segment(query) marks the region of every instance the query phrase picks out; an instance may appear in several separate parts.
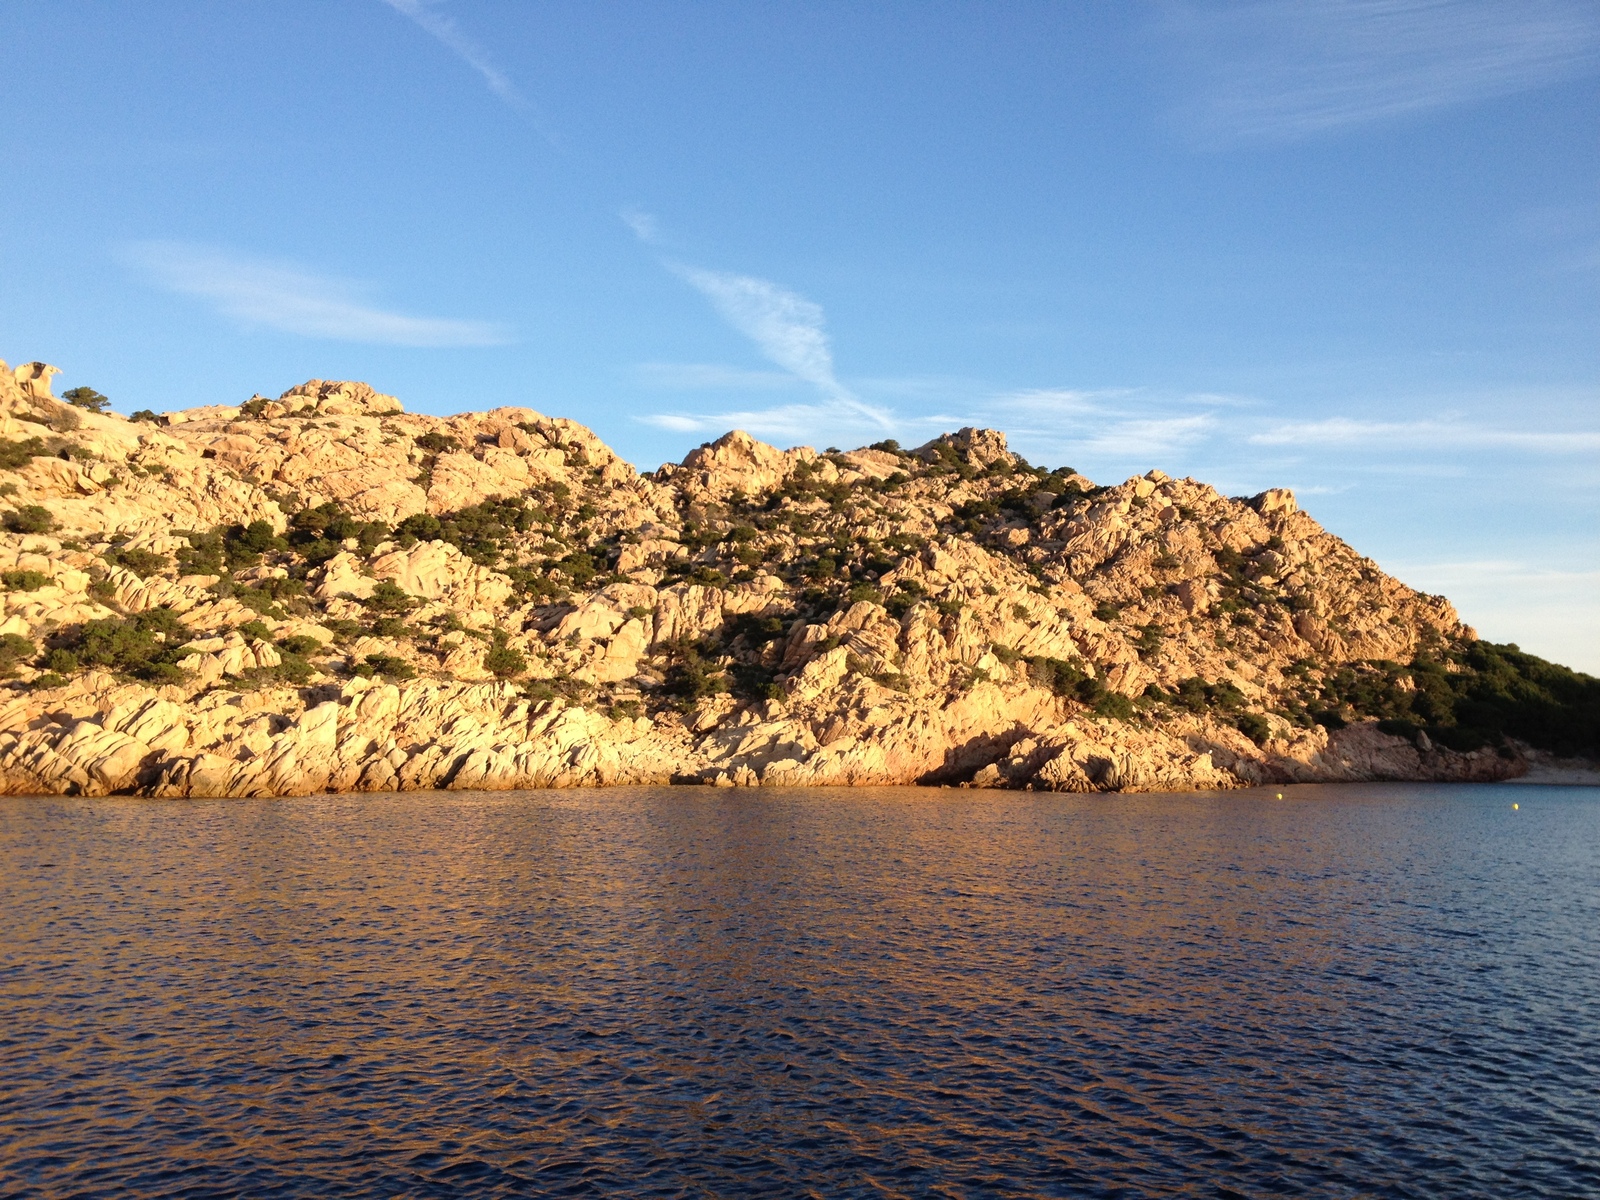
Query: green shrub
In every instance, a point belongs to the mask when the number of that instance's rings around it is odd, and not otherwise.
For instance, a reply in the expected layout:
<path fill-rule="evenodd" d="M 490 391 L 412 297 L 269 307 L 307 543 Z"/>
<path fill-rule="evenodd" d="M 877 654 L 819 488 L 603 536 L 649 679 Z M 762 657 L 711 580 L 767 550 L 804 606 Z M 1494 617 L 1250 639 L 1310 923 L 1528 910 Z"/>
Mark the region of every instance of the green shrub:
<path fill-rule="evenodd" d="M 190 532 L 186 536 L 190 546 L 178 550 L 176 558 L 176 569 L 179 576 L 198 575 L 221 575 L 224 571 L 225 548 L 221 532 L 214 530 L 206 533 Z"/>
<path fill-rule="evenodd" d="M 392 581 L 385 580 L 378 583 L 369 597 L 360 602 L 370 612 L 381 614 L 401 614 L 409 611 L 416 606 L 418 602 Z"/>
<path fill-rule="evenodd" d="M 783 617 L 775 615 L 765 616 L 754 614 L 738 614 L 728 623 L 732 638 L 743 637 L 748 645 L 754 648 L 760 648 L 785 635 L 788 626 Z"/>
<path fill-rule="evenodd" d="M 503 555 L 505 542 L 515 534 L 528 531 L 536 525 L 548 522 L 549 514 L 537 506 L 531 506 L 521 499 L 493 499 L 455 512 L 440 515 L 418 514 L 408 518 L 395 529 L 402 539 L 409 537 L 422 541 L 441 540 L 455 546 L 473 561 L 482 565 L 495 566 Z M 590 561 L 588 566 L 592 575 L 594 564 Z"/>
<path fill-rule="evenodd" d="M 183 644 L 190 640 L 190 632 L 175 613 L 166 608 L 155 608 L 125 619 L 111 618 L 90 621 L 65 635 L 46 663 L 50 670 L 64 672 L 69 658 L 82 667 L 102 667 L 150 682 L 167 682 L 181 677 L 176 664 L 185 654 Z"/>
<path fill-rule="evenodd" d="M 62 395 L 62 399 L 74 407 L 97 413 L 105 413 L 110 403 L 109 398 L 89 387 L 80 386 L 69 390 Z"/>
<path fill-rule="evenodd" d="M 415 444 L 421 449 L 431 454 L 438 454 L 454 451 L 460 448 L 460 444 L 456 438 L 435 431 L 430 431 L 414 438 Z"/>
<path fill-rule="evenodd" d="M 230 570 L 259 564 L 262 554 L 274 550 L 280 551 L 289 549 L 289 543 L 277 535 L 272 525 L 264 520 L 256 520 L 247 525 L 232 525 L 222 534 L 225 556 Z"/>
<path fill-rule="evenodd" d="M 143 549 L 114 547 L 104 553 L 103 558 L 110 564 L 123 567 L 142 578 L 146 578 L 172 566 L 172 560 L 164 555 Z"/>
<path fill-rule="evenodd" d="M 0 572 L 0 585 L 7 591 L 31 592 L 53 583 L 53 578 L 41 572 L 30 570 L 12 570 Z"/>
<path fill-rule="evenodd" d="M 38 649 L 30 639 L 14 633 L 0 634 L 0 677 L 9 678 L 15 676 L 18 663 L 34 658 Z"/>
<path fill-rule="evenodd" d="M 293 654 L 283 654 L 279 665 L 269 669 L 273 677 L 284 682 L 299 685 L 306 683 L 315 672 L 315 666 L 304 657 Z"/>
<path fill-rule="evenodd" d="M 151 410 L 145 409 L 137 410 L 130 414 L 129 419 L 132 422 L 139 422 L 155 424 L 160 424 L 160 416 Z"/>
<path fill-rule="evenodd" d="M 43 534 L 54 530 L 58 525 L 48 509 L 39 505 L 26 505 L 19 508 L 9 510 L 0 518 L 0 522 L 7 531 L 20 534 Z"/>
<path fill-rule="evenodd" d="M 1211 684 L 1197 677 L 1181 680 L 1175 692 L 1170 694 L 1160 693 L 1158 697 L 1176 706 L 1197 714 L 1216 709 L 1225 712 L 1236 712 L 1241 710 L 1245 703 L 1245 696 L 1231 683 Z"/>
<path fill-rule="evenodd" d="M 1119 720 L 1131 719 L 1135 711 L 1132 701 L 1125 694 L 1105 689 L 1095 700 L 1092 706 L 1096 715 Z"/>
<path fill-rule="evenodd" d="M 271 630 L 262 622 L 258 620 L 252 620 L 236 627 L 236 631 L 244 637 L 259 641 L 269 641 L 271 636 Z"/>
<path fill-rule="evenodd" d="M 669 694 L 679 698 L 679 707 L 685 709 L 692 708 L 695 701 L 704 697 L 729 691 L 731 686 L 725 675 L 703 657 L 707 648 L 697 644 L 679 644 L 669 649 L 677 661 L 668 669 L 664 690 Z"/>
<path fill-rule="evenodd" d="M 0 469 L 16 469 L 26 465 L 32 458 L 45 456 L 47 452 L 41 439 L 35 436 L 21 441 L 0 439 Z"/>
<path fill-rule="evenodd" d="M 317 654 L 323 650 L 323 643 L 313 636 L 301 634 L 288 636 L 280 639 L 275 643 L 278 649 L 287 655 L 306 656 Z"/>
<path fill-rule="evenodd" d="M 1263 745 L 1271 736 L 1271 724 L 1261 713 L 1245 712 L 1239 714 L 1234 720 L 1235 726 L 1258 746 Z"/>
<path fill-rule="evenodd" d="M 500 678 L 509 678 L 522 674 L 527 668 L 526 658 L 521 652 L 506 644 L 503 634 L 497 632 L 494 642 L 483 656 L 483 668 Z"/>
<path fill-rule="evenodd" d="M 347 512 L 335 501 L 299 510 L 291 519 L 286 542 L 311 565 L 319 565 L 339 553 L 345 539 L 355 539 L 363 550 L 369 550 L 392 535 L 389 526 L 381 522 L 360 520 Z"/>
<path fill-rule="evenodd" d="M 406 660 L 398 656 L 383 654 L 373 654 L 366 657 L 364 664 L 374 673 L 401 680 L 411 679 L 416 676 L 416 671 Z"/>

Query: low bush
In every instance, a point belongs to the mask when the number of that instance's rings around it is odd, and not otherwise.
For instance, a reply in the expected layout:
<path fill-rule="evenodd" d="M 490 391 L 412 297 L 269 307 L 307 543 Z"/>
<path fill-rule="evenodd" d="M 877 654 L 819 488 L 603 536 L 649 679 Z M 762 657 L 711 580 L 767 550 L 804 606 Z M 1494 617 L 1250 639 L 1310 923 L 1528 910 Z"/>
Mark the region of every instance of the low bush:
<path fill-rule="evenodd" d="M 16 469 L 26 465 L 32 458 L 44 456 L 48 453 L 41 438 L 33 437 L 20 441 L 0 439 L 0 469 Z"/>
<path fill-rule="evenodd" d="M 1234 719 L 1235 726 L 1258 746 L 1263 745 L 1271 736 L 1271 724 L 1263 715 L 1252 712 L 1243 712 Z"/>
<path fill-rule="evenodd" d="M 104 553 L 103 557 L 109 564 L 124 567 L 143 579 L 173 566 L 172 559 L 164 555 L 143 549 L 114 547 Z"/>
<path fill-rule="evenodd" d="M 39 505 L 26 505 L 7 511 L 0 520 L 7 531 L 19 534 L 43 534 L 54 530 L 57 526 L 55 519 L 48 509 Z"/>
<path fill-rule="evenodd" d="M 385 580 L 378 583 L 371 594 L 360 602 L 369 612 L 378 614 L 400 614 L 410 611 L 419 602 L 391 581 Z"/>
<path fill-rule="evenodd" d="M 1401 736 L 1413 737 L 1417 730 L 1426 730 L 1430 738 L 1452 749 L 1468 750 L 1512 737 L 1558 754 L 1600 756 L 1600 680 L 1524 652 L 1515 645 L 1471 641 L 1437 655 L 1420 654 L 1407 666 L 1381 660 L 1345 665 L 1325 678 L 1320 701 L 1327 711 L 1317 719 L 1350 711 L 1359 716 L 1395 722 Z"/>
<path fill-rule="evenodd" d="M 353 669 L 357 675 L 381 675 L 392 679 L 405 680 L 415 678 L 417 672 L 406 660 L 398 656 L 379 653 L 368 655 L 362 664 Z"/>
<path fill-rule="evenodd" d="M 12 570 L 0 572 L 0 586 L 9 591 L 33 592 L 52 583 L 54 578 L 41 572 L 30 570 Z"/>
<path fill-rule="evenodd" d="M 506 643 L 505 634 L 497 630 L 490 648 L 486 650 L 483 659 L 483 668 L 499 678 L 510 678 L 524 673 L 527 668 L 527 661 L 523 654 Z"/>
<path fill-rule="evenodd" d="M 182 677 L 176 663 L 187 653 L 183 645 L 191 639 L 190 631 L 171 609 L 155 608 L 125 619 L 109 618 L 87 622 L 63 635 L 46 665 L 50 670 L 65 673 L 68 657 L 81 667 L 102 667 L 118 673 L 151 682 L 169 682 Z"/>
<path fill-rule="evenodd" d="M 38 649 L 30 639 L 14 633 L 0 634 L 0 677 L 10 678 L 14 676 L 19 664 L 34 657 Z"/>
<path fill-rule="evenodd" d="M 436 431 L 430 431 L 414 438 L 415 444 L 421 449 L 430 454 L 437 454 L 451 452 L 460 448 L 460 442 L 455 438 Z"/>

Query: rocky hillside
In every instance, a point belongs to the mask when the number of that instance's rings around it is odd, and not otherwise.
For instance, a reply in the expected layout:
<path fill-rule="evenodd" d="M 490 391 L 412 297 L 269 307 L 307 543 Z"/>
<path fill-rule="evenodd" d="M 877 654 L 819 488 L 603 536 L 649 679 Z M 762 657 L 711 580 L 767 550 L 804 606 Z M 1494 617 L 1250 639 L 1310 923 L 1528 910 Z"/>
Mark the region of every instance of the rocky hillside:
<path fill-rule="evenodd" d="M 1284 490 L 1240 500 L 1157 471 L 1106 487 L 1068 469 L 1031 468 L 996 431 L 965 429 L 909 451 L 889 442 L 853 451 L 777 450 L 736 431 L 649 475 L 640 475 L 579 424 L 515 407 L 443 418 L 414 415 L 362 383 L 312 381 L 272 400 L 121 418 L 88 388 L 53 397 L 50 367 L 32 362 L 0 376 L 0 788 L 13 793 L 264 795 L 340 790 L 531 787 L 678 781 L 729 784 L 947 783 L 1068 790 L 1223 788 L 1281 780 L 1504 778 L 1526 770 L 1526 742 L 1566 754 L 1595 751 L 1596 681 L 1477 640 L 1444 599 L 1410 590 L 1321 528 Z"/>

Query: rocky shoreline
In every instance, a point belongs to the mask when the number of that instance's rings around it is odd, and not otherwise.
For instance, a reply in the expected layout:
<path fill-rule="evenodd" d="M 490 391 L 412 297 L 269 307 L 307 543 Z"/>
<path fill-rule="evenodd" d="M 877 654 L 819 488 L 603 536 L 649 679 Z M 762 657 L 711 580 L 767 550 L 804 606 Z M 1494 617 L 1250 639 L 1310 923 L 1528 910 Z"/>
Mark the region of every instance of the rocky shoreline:
<path fill-rule="evenodd" d="M 33 362 L 0 377 L 0 666 L 0 791 L 13 794 L 213 796 L 696 783 L 724 786 L 938 784 L 1085 792 L 1214 789 L 1273 783 L 1370 780 L 1494 780 L 1551 774 L 1549 757 L 1510 737 L 1473 741 L 1441 716 L 1438 697 L 1464 689 L 1476 640 L 1444 599 L 1410 590 L 1321 528 L 1282 490 L 1242 500 L 1156 471 L 1105 488 L 1068 469 L 1031 468 L 993 431 L 963 430 L 909 451 L 889 443 L 850 452 L 776 449 L 736 432 L 642 476 L 580 425 L 514 407 L 444 418 L 413 415 L 364 384 L 311 382 L 278 398 L 129 419 L 52 396 L 49 367 Z"/>

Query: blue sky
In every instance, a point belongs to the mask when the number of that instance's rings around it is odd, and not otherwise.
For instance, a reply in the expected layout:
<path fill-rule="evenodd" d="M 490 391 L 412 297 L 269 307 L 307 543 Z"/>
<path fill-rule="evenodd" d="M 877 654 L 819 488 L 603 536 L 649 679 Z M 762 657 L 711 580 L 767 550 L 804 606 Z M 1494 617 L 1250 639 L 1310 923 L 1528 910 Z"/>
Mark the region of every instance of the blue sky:
<path fill-rule="evenodd" d="M 1313 515 L 1411 584 L 1449 595 L 1483 634 L 1600 673 L 1600 7 L 1590 0 L 1364 0 L 1203 4 L 538 4 L 505 0 L 293 0 L 131 4 L 10 0 L 0 10 L 9 68 L 0 77 L 0 137 L 10 185 L 0 192 L 0 357 L 52 361 L 126 410 L 237 402 L 315 377 L 363 379 L 430 413 L 519 404 L 584 421 L 645 470 L 735 426 L 780 444 L 852 446 L 890 436 L 911 444 L 963 423 L 998 426 L 1029 458 L 1112 482 L 1154 466 L 1240 494 L 1292 485 Z"/>

